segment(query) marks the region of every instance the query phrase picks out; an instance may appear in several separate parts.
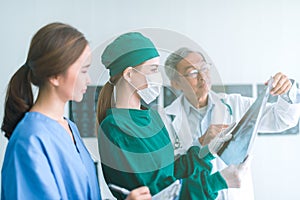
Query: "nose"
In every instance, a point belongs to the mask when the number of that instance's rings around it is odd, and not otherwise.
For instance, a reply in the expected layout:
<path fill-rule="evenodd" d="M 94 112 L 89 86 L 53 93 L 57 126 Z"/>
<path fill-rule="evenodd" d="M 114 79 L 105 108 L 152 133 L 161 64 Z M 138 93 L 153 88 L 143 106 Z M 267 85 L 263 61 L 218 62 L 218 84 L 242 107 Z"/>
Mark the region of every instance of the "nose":
<path fill-rule="evenodd" d="M 204 80 L 204 72 L 203 72 L 199 70 L 197 75 L 197 79 L 200 80 Z"/>
<path fill-rule="evenodd" d="M 203 73 L 199 72 L 197 78 L 197 80 L 198 84 L 202 85 L 206 83 L 206 80 L 204 75 L 203 77 Z"/>

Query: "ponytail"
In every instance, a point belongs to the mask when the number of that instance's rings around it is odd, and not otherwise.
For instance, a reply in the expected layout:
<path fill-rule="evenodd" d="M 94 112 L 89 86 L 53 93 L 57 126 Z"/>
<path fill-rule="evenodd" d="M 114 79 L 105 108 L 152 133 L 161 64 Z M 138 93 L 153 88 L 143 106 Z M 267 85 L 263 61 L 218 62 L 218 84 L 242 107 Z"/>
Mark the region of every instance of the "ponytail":
<path fill-rule="evenodd" d="M 19 121 L 23 118 L 25 113 L 30 110 L 33 105 L 33 97 L 30 78 L 31 71 L 28 65 L 25 64 L 20 68 L 18 70 L 13 76 L 10 81 L 8 85 L 5 102 L 4 112 L 4 116 L 1 128 L 2 131 L 5 132 L 5 137 L 10 138 L 12 133 Z"/>
<path fill-rule="evenodd" d="M 104 86 L 101 90 L 98 97 L 97 108 L 97 119 L 99 126 L 106 116 L 106 111 L 112 107 L 113 101 L 112 102 L 113 91 L 114 87 L 122 75 L 123 74 L 119 74 L 110 78 L 110 79 Z"/>
<path fill-rule="evenodd" d="M 97 119 L 99 126 L 104 119 L 106 115 L 106 111 L 110 108 L 111 108 L 113 88 L 115 88 L 111 84 L 107 82 L 101 90 L 99 96 L 98 95 L 97 112 Z"/>

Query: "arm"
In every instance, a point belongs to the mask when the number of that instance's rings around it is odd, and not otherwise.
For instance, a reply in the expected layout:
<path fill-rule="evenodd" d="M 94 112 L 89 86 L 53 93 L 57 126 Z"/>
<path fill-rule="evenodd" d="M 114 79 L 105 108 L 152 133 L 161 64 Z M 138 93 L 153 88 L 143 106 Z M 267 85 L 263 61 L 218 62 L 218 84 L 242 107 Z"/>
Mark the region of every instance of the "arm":
<path fill-rule="evenodd" d="M 232 165 L 226 168 L 220 172 L 218 172 L 211 174 L 209 170 L 204 170 L 198 167 L 195 168 L 193 174 L 186 178 L 182 179 L 182 188 L 180 196 L 184 199 L 214 199 L 218 196 L 218 191 L 228 188 L 237 188 L 241 187 L 241 184 L 244 176 L 249 168 L 249 157 L 247 160 L 239 165 Z"/>
<path fill-rule="evenodd" d="M 212 165 L 209 161 L 215 158 L 214 157 L 209 151 L 206 155 L 204 159 L 199 159 L 200 148 L 196 146 L 192 146 L 187 152 L 186 154 L 179 156 L 176 160 L 174 164 L 174 173 L 175 177 L 179 179 L 181 178 L 185 178 L 193 174 L 195 169 L 195 168 L 199 167 L 203 170 L 211 171 L 212 167 Z"/>
<path fill-rule="evenodd" d="M 194 146 L 188 150 L 186 154 L 182 155 L 176 159 L 174 167 L 174 176 L 178 179 L 182 179 L 182 187 L 180 195 L 180 199 L 215 199 L 217 196 L 217 191 L 227 188 L 226 181 L 224 180 L 219 172 L 212 175 L 210 175 L 212 167 L 212 164 L 208 161 L 214 158 L 214 157 L 209 151 L 204 160 L 199 158 L 200 147 Z"/>
<path fill-rule="evenodd" d="M 299 90 L 295 81 L 287 79 L 288 77 L 281 73 L 277 73 L 274 77 L 273 85 L 273 89 L 271 90 L 271 94 L 276 95 L 280 95 L 277 102 L 272 104 L 268 104 L 262 118 L 261 126 L 259 128 L 259 132 L 276 132 L 283 131 L 289 128 L 293 127 L 298 123 L 300 116 L 300 100 L 296 97 L 300 96 Z"/>
<path fill-rule="evenodd" d="M 174 176 L 180 176 L 184 177 L 186 173 L 188 176 L 193 173 L 194 169 L 197 167 L 207 171 L 211 172 L 212 164 L 209 162 L 214 158 L 213 154 L 218 154 L 216 153 L 220 150 L 224 143 L 232 138 L 231 131 L 235 125 L 237 123 L 233 123 L 226 129 L 225 129 L 219 134 L 207 145 L 200 149 L 200 147 L 196 146 L 192 146 L 187 152 L 186 154 L 179 157 L 175 162 L 175 172 L 181 172 L 178 174 Z M 183 171 L 179 169 L 184 169 Z"/>

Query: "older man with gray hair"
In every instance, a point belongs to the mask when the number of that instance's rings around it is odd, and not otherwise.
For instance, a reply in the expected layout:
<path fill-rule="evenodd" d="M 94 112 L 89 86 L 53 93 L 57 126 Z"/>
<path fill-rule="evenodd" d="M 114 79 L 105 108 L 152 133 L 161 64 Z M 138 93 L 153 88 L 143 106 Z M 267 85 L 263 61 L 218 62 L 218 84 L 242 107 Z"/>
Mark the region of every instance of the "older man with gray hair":
<path fill-rule="evenodd" d="M 238 122 L 254 101 L 255 99 L 241 96 L 240 94 L 234 94 L 216 93 L 211 90 L 211 81 L 210 72 L 211 66 L 206 60 L 202 53 L 186 48 L 181 48 L 169 55 L 165 62 L 165 71 L 171 82 L 171 86 L 178 90 L 182 91 L 182 94 L 168 106 L 165 109 L 166 116 L 165 121 L 176 155 L 184 154 L 190 146 L 203 146 L 209 143 L 218 134 L 230 124 L 234 122 Z M 264 112 L 261 123 L 259 128 L 259 132 L 275 132 L 282 131 L 295 126 L 298 122 L 300 113 L 300 103 L 297 99 L 298 91 L 295 81 L 291 80 L 285 75 L 281 73 L 278 73 L 273 76 L 273 87 L 270 92 L 273 95 L 279 95 L 277 103 L 268 103 Z M 238 189 L 230 189 L 219 192 L 218 199 L 226 200 L 227 199 L 254 199 L 252 181 L 250 170 L 247 171 L 249 172 L 245 177 L 242 187 Z M 225 168 L 226 164 L 218 156 L 213 163 L 213 171 L 219 171 Z"/>

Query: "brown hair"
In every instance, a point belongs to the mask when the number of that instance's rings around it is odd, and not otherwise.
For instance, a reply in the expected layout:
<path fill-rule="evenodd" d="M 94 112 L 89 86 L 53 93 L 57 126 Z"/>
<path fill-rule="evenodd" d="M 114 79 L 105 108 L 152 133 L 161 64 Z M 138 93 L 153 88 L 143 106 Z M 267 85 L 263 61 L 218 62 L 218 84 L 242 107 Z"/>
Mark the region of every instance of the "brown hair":
<path fill-rule="evenodd" d="M 5 132 L 5 136 L 9 139 L 11 136 L 13 131 L 18 123 L 23 117 L 26 111 L 27 113 L 33 105 L 33 97 L 31 83 L 40 88 L 47 82 L 48 78 L 65 72 L 81 55 L 88 43 L 83 34 L 73 27 L 69 25 L 61 23 L 51 23 L 41 28 L 34 36 L 31 41 L 30 47 L 27 58 L 26 63 L 21 67 L 17 71 L 12 77 L 8 85 L 5 102 L 5 111 L 3 120 L 1 130 Z"/>
<path fill-rule="evenodd" d="M 110 106 L 113 104 L 112 99 L 113 89 L 116 84 L 122 76 L 122 74 L 118 74 L 110 78 L 110 79 L 104 86 L 101 90 L 98 97 L 97 108 L 97 119 L 99 126 L 101 123 L 106 115 L 106 111 L 113 106 Z"/>

